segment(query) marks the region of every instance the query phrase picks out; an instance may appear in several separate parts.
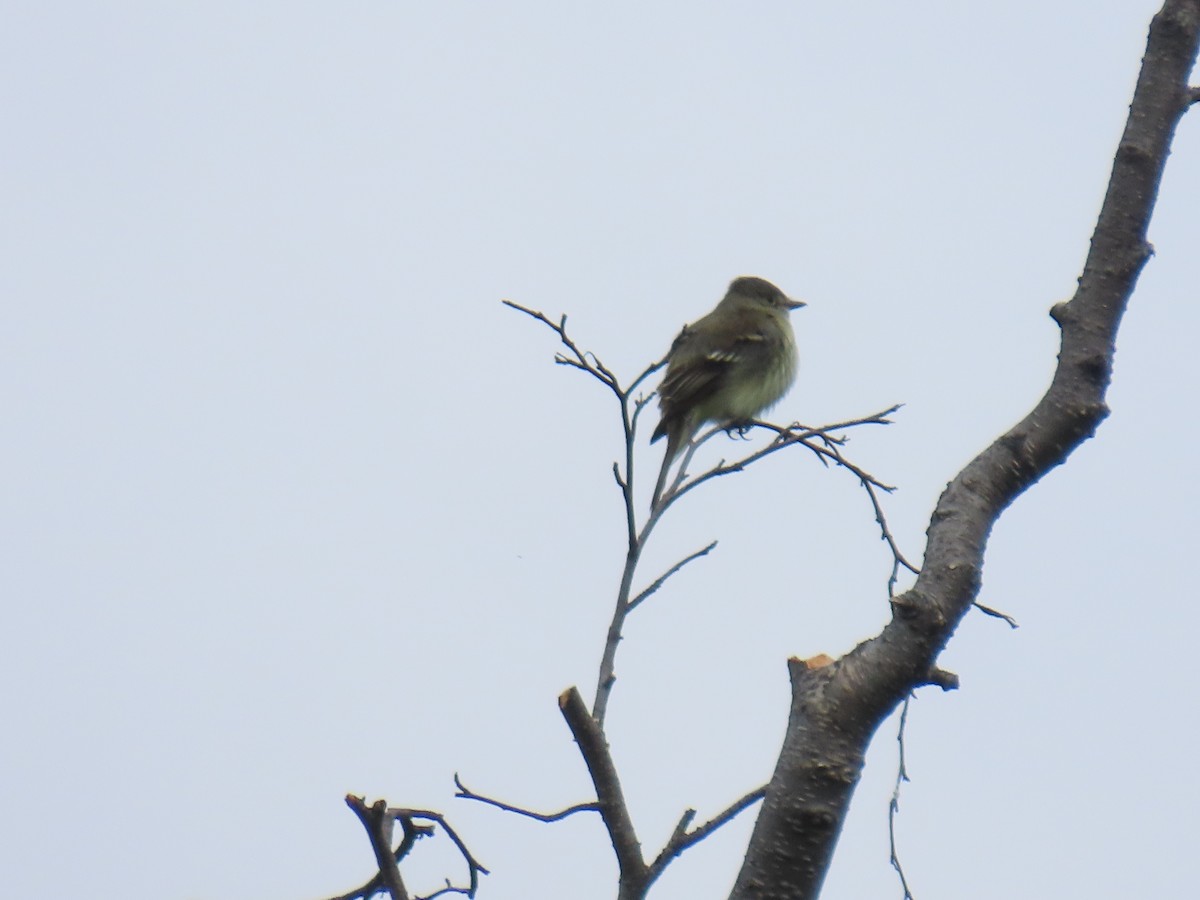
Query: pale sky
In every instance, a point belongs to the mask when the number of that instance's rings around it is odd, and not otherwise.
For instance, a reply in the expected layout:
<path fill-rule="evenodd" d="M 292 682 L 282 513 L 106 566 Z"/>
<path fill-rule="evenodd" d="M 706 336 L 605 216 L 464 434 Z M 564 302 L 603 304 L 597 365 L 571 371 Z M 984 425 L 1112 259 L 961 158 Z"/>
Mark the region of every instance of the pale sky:
<path fill-rule="evenodd" d="M 0 547 L 5 618 L 0 655 L 6 737 L 0 745 L 0 879 L 6 897 L 315 900 L 359 885 L 374 863 L 345 793 L 443 811 L 486 866 L 485 900 L 602 900 L 615 896 L 615 862 L 596 815 L 544 826 L 453 798 L 455 771 L 474 789 L 546 811 L 593 798 L 555 697 L 573 683 L 590 697 L 622 559 L 623 521 L 609 466 L 621 450 L 614 402 L 594 383 L 552 363 L 554 335 L 500 305 L 504 297 L 569 319 L 574 338 L 627 378 L 664 352 L 680 326 L 708 311 L 735 275 L 760 274 L 810 305 L 795 314 L 802 373 L 773 418 L 819 425 L 906 403 L 892 427 L 854 433 L 847 455 L 898 489 L 885 508 L 904 551 L 917 561 L 936 495 L 967 460 L 1036 403 L 1054 367 L 1058 332 L 1046 311 L 1074 290 L 1135 79 L 1154 0 L 1055 3 L 639 3 L 119 2 L 5 3 L 0 42 L 0 246 Z M 973 613 L 941 660 L 963 680 L 959 692 L 922 691 L 911 710 L 898 842 L 917 899 L 1184 896 L 1194 883 L 1200 790 L 1193 583 L 1200 493 L 1196 483 L 1200 109 L 1181 124 L 1149 237 L 1156 247 L 1121 328 L 1109 419 L 1094 438 L 1004 515 L 991 540 L 981 600 L 1016 617 L 1020 630 Z M 629 620 L 607 725 L 645 853 L 654 856 L 686 807 L 705 819 L 770 776 L 787 716 L 787 657 L 844 653 L 886 623 L 889 556 L 854 478 L 797 451 L 681 501 L 654 537 L 640 583 L 715 537 L 719 549 L 682 572 Z M 895 722 L 881 728 L 825 889 L 826 900 L 901 897 L 887 854 L 887 803 L 896 768 Z M 729 892 L 756 810 L 677 861 L 652 896 L 706 900 Z M 416 894 L 462 872 L 442 844 L 428 844 L 405 872 Z M 649 479 L 662 454 L 642 436 L 638 462 Z M 709 462 L 743 448 L 718 438 Z"/>

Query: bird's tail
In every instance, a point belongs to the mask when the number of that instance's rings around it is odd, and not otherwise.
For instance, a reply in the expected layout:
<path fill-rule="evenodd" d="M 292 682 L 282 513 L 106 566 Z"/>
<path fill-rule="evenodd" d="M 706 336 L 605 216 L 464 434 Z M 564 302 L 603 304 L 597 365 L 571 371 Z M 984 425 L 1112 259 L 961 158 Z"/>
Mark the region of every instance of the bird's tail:
<path fill-rule="evenodd" d="M 667 443 L 666 450 L 651 500 L 651 511 L 658 507 L 673 463 L 686 442 L 688 435 L 688 430 L 685 422 L 675 422 L 667 432 Z"/>

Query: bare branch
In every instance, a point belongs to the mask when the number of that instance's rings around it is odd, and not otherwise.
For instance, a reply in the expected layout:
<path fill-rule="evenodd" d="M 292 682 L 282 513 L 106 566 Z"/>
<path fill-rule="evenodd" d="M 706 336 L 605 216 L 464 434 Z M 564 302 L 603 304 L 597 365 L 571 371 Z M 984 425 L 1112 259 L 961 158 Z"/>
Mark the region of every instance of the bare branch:
<path fill-rule="evenodd" d="M 742 431 L 761 427 L 778 435 L 775 441 L 731 463 L 723 462 L 683 483 L 688 457 L 686 457 L 673 483 L 664 490 L 655 511 L 662 512 L 685 494 L 711 479 L 742 471 L 762 459 L 793 445 L 802 445 L 819 456 L 847 469 L 880 489 L 890 492 L 895 488 L 881 482 L 847 461 L 831 448 L 844 443 L 844 439 L 831 437 L 828 432 L 868 425 L 887 425 L 893 423 L 888 417 L 902 406 L 898 404 L 880 412 L 859 418 L 817 427 L 809 427 L 800 425 L 782 426 L 760 421 L 747 423 Z M 709 439 L 727 429 L 716 427 L 705 432 L 694 444 L 691 452 Z"/>
<path fill-rule="evenodd" d="M 903 900 L 914 900 L 912 893 L 901 864 L 897 849 L 895 819 L 899 811 L 899 799 L 902 784 L 910 780 L 906 770 L 904 737 L 911 697 L 906 697 L 902 706 L 896 738 L 899 752 L 897 773 L 894 788 L 889 805 L 888 818 L 888 825 L 890 852 L 890 861 L 899 878 L 903 892 Z"/>
<path fill-rule="evenodd" d="M 664 355 L 661 359 L 651 364 L 638 375 L 634 379 L 626 390 L 626 395 L 631 395 L 639 386 L 642 382 L 650 376 L 664 367 L 668 361 L 668 356 Z M 645 405 L 658 392 L 653 392 L 643 399 L 638 401 L 639 406 Z"/>
<path fill-rule="evenodd" d="M 690 826 L 696 815 L 696 810 L 689 807 L 681 816 L 672 832 L 666 846 L 669 847 L 683 839 L 687 835 L 687 830 Z M 655 861 L 657 863 L 662 853 Z"/>
<path fill-rule="evenodd" d="M 576 342 L 568 335 L 566 327 L 567 317 L 564 313 L 557 324 L 543 313 L 504 298 L 501 303 L 544 324 L 557 334 L 562 344 L 569 349 L 570 354 L 556 354 L 554 362 L 579 369 L 592 375 L 608 387 L 624 402 L 642 382 L 664 366 L 668 360 L 665 356 L 642 371 L 627 388 L 622 389 L 614 373 L 604 365 L 594 353 L 580 349 Z"/>
<path fill-rule="evenodd" d="M 612 617 L 606 633 L 605 643 L 598 671 L 596 691 L 591 714 L 599 727 L 603 729 L 609 699 L 616 681 L 615 666 L 616 653 L 620 644 L 625 620 L 631 607 L 628 599 L 631 591 L 632 581 L 644 544 L 637 536 L 633 510 L 631 501 L 626 507 L 629 526 L 634 529 L 634 536 L 626 557 Z"/>
<path fill-rule="evenodd" d="M 609 698 L 615 681 L 615 658 L 626 616 L 631 608 L 630 596 L 634 574 L 651 525 L 639 534 L 634 501 L 634 452 L 637 424 L 641 412 L 649 401 L 649 397 L 632 399 L 633 394 L 644 381 L 666 364 L 666 357 L 648 366 L 624 390 L 615 375 L 591 351 L 582 351 L 567 332 L 565 314 L 557 324 L 542 313 L 504 299 L 504 304 L 541 322 L 555 332 L 571 354 L 556 354 L 556 362 L 574 367 L 591 374 L 610 389 L 619 402 L 625 442 L 624 473 L 619 463 L 613 464 L 613 475 L 622 496 L 625 508 L 628 551 L 599 669 L 596 694 L 591 715 L 602 729 Z"/>
<path fill-rule="evenodd" d="M 559 695 L 560 710 L 577 743 L 597 793 L 600 812 L 616 855 L 620 874 L 619 900 L 631 900 L 642 897 L 649 874 L 602 727 L 588 710 L 577 689 L 573 687 Z"/>
<path fill-rule="evenodd" d="M 425 828 L 414 824 L 414 819 L 423 819 L 436 822 L 456 847 L 468 866 L 469 884 L 468 888 L 451 887 L 449 880 L 446 887 L 423 899 L 427 900 L 448 893 L 460 893 L 473 898 L 478 891 L 479 883 L 479 876 L 489 874 L 489 870 L 479 863 L 473 856 L 455 830 L 448 824 L 443 815 L 435 811 L 404 808 L 393 808 L 388 810 L 388 814 L 400 821 L 406 833 L 411 830 Z"/>
<path fill-rule="evenodd" d="M 595 354 L 590 351 L 586 351 L 586 356 L 596 371 L 600 373 L 604 380 L 619 390 L 618 382 L 614 374 L 606 367 L 601 362 Z"/>
<path fill-rule="evenodd" d="M 331 900 L 364 900 L 385 891 L 393 900 L 409 900 L 410 896 L 407 892 L 400 875 L 398 863 L 408 855 L 418 839 L 434 835 L 434 825 L 417 824 L 417 818 L 438 824 L 456 847 L 468 866 L 470 883 L 468 887 L 454 887 L 447 879 L 445 887 L 424 898 L 412 896 L 412 900 L 426 900 L 449 893 L 459 893 L 473 898 L 479 887 L 479 875 L 489 873 L 471 854 L 459 836 L 440 813 L 426 810 L 388 808 L 385 800 L 380 799 L 368 807 L 363 798 L 349 794 L 345 799 L 367 830 L 379 871 L 361 887 Z M 403 836 L 399 844 L 392 849 L 394 825 L 398 820 L 401 824 Z"/>
<path fill-rule="evenodd" d="M 560 821 L 572 815 L 582 812 L 599 812 L 600 807 L 596 801 L 577 804 L 554 813 L 542 813 L 505 803 L 486 796 L 475 793 L 465 786 L 456 772 L 453 779 L 458 790 L 454 797 L 475 801 L 512 813 L 547 823 Z"/>
<path fill-rule="evenodd" d="M 632 610 L 662 587 L 667 580 L 689 563 L 708 554 L 717 546 L 718 541 L 714 540 L 703 548 L 694 552 L 674 565 L 631 600 L 628 604 L 628 611 Z"/>
<path fill-rule="evenodd" d="M 378 800 L 368 808 L 363 797 L 347 795 L 345 802 L 353 810 L 367 832 L 379 871 L 377 876 L 367 883 L 360 891 L 370 890 L 370 893 L 354 893 L 344 896 L 348 899 L 356 896 L 365 898 L 381 890 L 387 891 L 392 900 L 410 900 L 397 865 L 398 857 L 392 847 L 394 818 L 388 813 L 386 801 Z M 412 846 L 412 842 L 406 842 L 405 853 Z"/>
<path fill-rule="evenodd" d="M 623 491 L 628 487 L 628 484 L 622 475 L 619 463 L 614 462 L 612 468 L 614 479 L 619 488 Z"/>
<path fill-rule="evenodd" d="M 972 605 L 981 612 L 989 616 L 1001 619 L 1007 623 L 1012 629 L 1016 629 L 1020 626 L 1013 617 L 1009 615 L 975 601 Z"/>
<path fill-rule="evenodd" d="M 887 585 L 888 596 L 893 597 L 901 568 L 918 575 L 920 570 L 905 557 L 889 527 L 877 491 L 893 492 L 894 487 L 885 484 L 848 460 L 840 450 L 847 440 L 832 436 L 828 432 L 868 424 L 891 424 L 889 416 L 901 407 L 896 405 L 876 414 L 812 429 L 796 424 L 784 427 L 762 422 L 751 423 L 751 427 L 761 427 L 776 432 L 777 441 L 732 463 L 722 462 L 681 486 L 690 456 L 686 457 L 676 477 L 659 500 L 658 510 L 663 511 L 681 496 L 707 480 L 743 470 L 755 462 L 788 446 L 799 445 L 808 448 L 826 465 L 833 464 L 849 471 L 856 476 L 869 497 L 881 535 L 892 555 L 893 561 Z M 714 436 L 723 429 L 715 428 L 705 433 L 692 448 Z"/>
<path fill-rule="evenodd" d="M 881 531 L 881 538 L 886 542 L 893 557 L 893 562 L 890 575 L 887 583 L 887 593 L 889 598 L 894 596 L 901 568 L 906 569 L 913 574 L 919 574 L 920 570 L 905 558 L 888 526 L 875 486 L 871 481 L 860 479 L 860 483 L 868 495 L 874 511 L 876 521 Z"/>
<path fill-rule="evenodd" d="M 928 671 L 924 677 L 917 682 L 916 686 L 934 686 L 939 687 L 944 691 L 957 690 L 960 686 L 960 678 L 954 673 L 935 666 Z"/>
<path fill-rule="evenodd" d="M 696 815 L 695 810 L 688 810 L 682 815 L 666 845 L 650 866 L 650 882 L 656 880 L 671 862 L 687 850 L 707 837 L 765 796 L 766 786 L 764 785 L 748 793 L 736 801 L 716 816 L 688 833 L 687 829 Z"/>
<path fill-rule="evenodd" d="M 840 452 L 840 445 L 827 445 L 825 449 L 838 464 L 858 473 L 860 484 L 866 492 L 872 505 L 881 533 L 881 537 L 886 543 L 894 559 L 887 585 L 888 598 L 894 597 L 901 567 L 914 574 L 919 574 L 920 570 L 906 559 L 900 549 L 887 523 L 877 490 L 891 491 L 887 487 L 879 484 L 874 478 L 860 474 L 860 470 L 848 463 Z"/>
<path fill-rule="evenodd" d="M 521 312 L 544 324 L 558 335 L 561 342 L 570 352 L 570 356 L 556 353 L 555 362 L 577 368 L 592 375 L 611 389 L 619 393 L 619 388 L 610 372 L 605 367 L 596 364 L 595 358 L 590 352 L 582 351 L 566 332 L 567 316 L 563 315 L 558 323 L 551 321 L 545 314 L 504 298 L 501 302 L 508 307 Z"/>
<path fill-rule="evenodd" d="M 631 418 L 631 425 L 635 427 L 640 415 L 656 394 L 656 392 L 652 392 L 651 394 L 637 397 L 634 402 L 634 409 Z"/>

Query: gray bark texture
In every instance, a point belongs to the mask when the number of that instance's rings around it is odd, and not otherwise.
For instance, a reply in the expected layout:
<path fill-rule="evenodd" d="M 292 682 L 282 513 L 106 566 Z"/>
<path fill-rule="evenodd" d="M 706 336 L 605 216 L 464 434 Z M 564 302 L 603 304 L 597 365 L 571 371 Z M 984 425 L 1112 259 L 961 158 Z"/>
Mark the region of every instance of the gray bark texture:
<path fill-rule="evenodd" d="M 923 566 L 912 589 L 893 599 L 891 619 L 881 633 L 830 664 L 791 661 L 791 712 L 785 740 L 731 898 L 735 900 L 805 900 L 818 897 L 869 743 L 876 729 L 914 688 L 931 683 L 946 685 L 947 675 L 936 670 L 936 659 L 977 597 L 988 536 L 999 516 L 1014 500 L 1091 436 L 1108 414 L 1105 397 L 1111 376 L 1116 332 L 1141 269 L 1153 252 L 1145 237 L 1175 128 L 1199 92 L 1187 84 L 1200 41 L 1200 0 L 1168 0 L 1151 23 L 1146 53 L 1084 269 L 1075 296 L 1050 311 L 1061 330 L 1061 349 L 1052 385 L 1029 414 L 971 461 L 945 489 L 931 518 Z"/>

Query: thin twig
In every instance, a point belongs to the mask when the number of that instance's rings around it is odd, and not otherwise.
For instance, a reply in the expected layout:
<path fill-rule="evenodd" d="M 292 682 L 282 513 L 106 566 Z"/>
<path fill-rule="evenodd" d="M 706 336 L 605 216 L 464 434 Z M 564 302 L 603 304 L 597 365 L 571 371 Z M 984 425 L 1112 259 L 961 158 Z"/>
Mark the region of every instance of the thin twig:
<path fill-rule="evenodd" d="M 542 813 L 505 803 L 486 796 L 475 793 L 465 786 L 456 772 L 453 779 L 458 790 L 454 797 L 475 801 L 512 813 L 547 823 L 559 821 L 581 812 L 599 812 L 600 807 L 596 801 L 577 804 L 554 813 Z"/>
<path fill-rule="evenodd" d="M 642 412 L 655 396 L 657 392 L 651 392 L 649 395 L 639 396 L 634 400 L 634 408 L 631 417 L 631 424 L 636 429 L 637 422 Z M 634 390 L 632 385 L 630 391 Z"/>
<path fill-rule="evenodd" d="M 986 615 L 1004 620 L 1012 629 L 1016 629 L 1020 626 L 1013 617 L 1007 614 L 984 605 L 976 601 L 972 605 Z"/>
<path fill-rule="evenodd" d="M 469 888 L 453 888 L 447 880 L 447 887 L 423 899 L 428 900 L 432 897 L 447 893 L 461 893 L 473 898 L 478 891 L 480 875 L 490 874 L 488 869 L 476 860 L 455 830 L 448 824 L 443 815 L 435 811 L 404 808 L 391 808 L 388 813 L 398 819 L 407 831 L 414 826 L 413 819 L 425 819 L 437 823 L 456 847 L 468 867 Z"/>
<path fill-rule="evenodd" d="M 561 342 L 570 352 L 570 356 L 556 354 L 556 362 L 574 367 L 591 374 L 611 390 L 619 403 L 625 443 L 624 473 L 619 464 L 614 464 L 614 477 L 622 494 L 625 510 L 627 541 L 627 553 L 597 678 L 597 687 L 591 715 L 602 728 L 615 678 L 615 658 L 627 614 L 631 608 L 630 599 L 633 579 L 649 528 L 639 533 L 635 508 L 634 453 L 638 417 L 650 398 L 632 399 L 632 395 L 644 381 L 666 364 L 666 356 L 646 367 L 626 388 L 622 388 L 616 376 L 591 351 L 582 351 L 567 333 L 565 315 L 556 323 L 544 314 L 508 300 L 502 300 L 504 304 L 541 322 L 557 334 Z"/>
<path fill-rule="evenodd" d="M 899 409 L 897 405 L 876 414 L 816 428 L 803 428 L 798 431 L 791 427 L 784 427 L 758 421 L 748 424 L 747 428 L 761 427 L 776 433 L 779 437 L 770 444 L 731 463 L 722 462 L 679 486 L 665 490 L 657 509 L 664 510 L 684 495 L 709 480 L 743 470 L 757 461 L 791 446 L 800 445 L 844 468 L 882 490 L 892 492 L 895 488 L 880 481 L 847 460 L 839 453 L 824 445 L 828 442 L 839 443 L 825 432 L 866 425 L 886 425 L 892 422 L 885 417 Z M 696 441 L 696 447 L 724 429 L 713 428 Z M 814 443 L 815 438 L 823 443 Z"/>
<path fill-rule="evenodd" d="M 689 563 L 708 554 L 717 546 L 718 541 L 714 540 L 703 548 L 689 555 L 675 564 L 632 599 L 628 602 L 628 610 L 631 611 L 662 587 L 667 580 Z"/>
<path fill-rule="evenodd" d="M 544 324 L 557 334 L 562 344 L 570 350 L 571 356 L 556 354 L 555 361 L 559 364 L 577 368 L 592 375 L 620 396 L 630 394 L 647 378 L 666 364 L 666 356 L 644 369 L 631 383 L 628 388 L 622 389 L 616 376 L 590 351 L 581 350 L 574 340 L 568 335 L 566 328 L 567 316 L 563 314 L 557 323 L 553 321 L 543 313 L 503 298 L 502 304 L 523 313 Z"/>
<path fill-rule="evenodd" d="M 413 896 L 411 900 L 427 900 L 450 893 L 462 894 L 473 898 L 478 890 L 480 875 L 488 874 L 488 870 L 475 859 L 459 836 L 440 813 L 427 810 L 389 808 L 385 800 L 380 799 L 368 807 L 362 797 L 348 795 L 345 799 L 367 830 L 379 871 L 361 887 L 330 900 L 364 900 L 385 891 L 393 900 L 410 900 L 399 871 L 398 863 L 408 855 L 418 839 L 435 834 L 435 825 L 418 824 L 418 818 L 439 825 L 458 850 L 469 868 L 469 887 L 455 887 L 447 879 L 445 887 L 423 898 Z M 393 849 L 392 844 L 395 822 L 400 822 L 403 833 L 401 842 Z"/>
<path fill-rule="evenodd" d="M 876 521 L 881 531 L 881 538 L 886 542 L 893 557 L 893 562 L 887 585 L 887 594 L 889 598 L 894 597 L 901 567 L 918 576 L 921 570 L 909 562 L 900 549 L 889 527 L 874 485 L 867 481 L 860 481 L 862 486 L 868 495 L 875 513 Z"/>
<path fill-rule="evenodd" d="M 804 446 L 822 458 L 850 471 L 862 482 L 889 493 L 894 489 L 847 460 L 835 448 L 845 440 L 830 436 L 827 432 L 874 424 L 891 424 L 887 417 L 899 409 L 901 405 L 895 405 L 873 415 L 830 424 L 821 428 L 807 428 L 798 425 L 786 427 L 760 422 L 750 423 L 747 428 L 762 427 L 776 433 L 777 439 L 769 445 L 729 464 L 722 461 L 715 467 L 686 481 L 688 465 L 698 447 L 724 429 L 715 426 L 689 445 L 674 477 L 659 496 L 652 498 L 651 510 L 639 532 L 636 527 L 632 479 L 626 476 L 623 488 L 625 506 L 628 547 L 613 617 L 607 634 L 597 682 L 596 698 L 593 705 L 593 715 L 602 726 L 615 680 L 615 657 L 621 641 L 625 618 L 634 605 L 631 601 L 632 580 L 647 540 L 665 512 L 684 495 L 708 480 L 743 469 L 769 455 L 796 444 Z M 633 432 L 626 415 L 626 436 L 627 474 L 632 468 Z"/>
<path fill-rule="evenodd" d="M 888 821 L 890 852 L 890 863 L 897 872 L 904 893 L 903 900 L 914 900 L 897 852 L 895 818 L 899 810 L 901 784 L 910 780 L 906 770 L 904 737 L 911 696 L 905 699 L 902 707 L 897 734 L 899 752 L 897 774 L 894 788 L 889 805 Z"/>
<path fill-rule="evenodd" d="M 909 562 L 900 549 L 898 544 L 888 525 L 877 490 L 882 489 L 873 478 L 864 478 L 860 476 L 860 483 L 869 497 L 881 535 L 881 539 L 885 541 L 892 555 L 893 560 L 890 574 L 887 584 L 887 596 L 893 599 L 901 567 L 916 575 L 920 575 L 920 569 Z M 827 445 L 826 449 L 839 465 L 847 466 L 847 462 L 842 455 L 838 446 Z"/>
<path fill-rule="evenodd" d="M 689 809 L 682 815 L 666 845 L 650 866 L 650 882 L 656 880 L 671 862 L 688 849 L 703 840 L 749 807 L 763 798 L 766 792 L 765 785 L 746 794 L 713 818 L 688 833 L 687 829 L 695 815 L 695 811 Z"/>
<path fill-rule="evenodd" d="M 611 388 L 616 389 L 615 382 L 609 372 L 602 367 L 598 368 L 593 364 L 591 354 L 580 349 L 567 333 L 566 328 L 567 319 L 566 315 L 561 316 L 559 322 L 555 323 L 543 313 L 506 299 L 501 301 L 504 305 L 521 312 L 543 323 L 558 335 L 562 344 L 570 350 L 571 356 L 556 354 L 555 360 L 558 364 L 571 366 L 589 373 Z"/>

